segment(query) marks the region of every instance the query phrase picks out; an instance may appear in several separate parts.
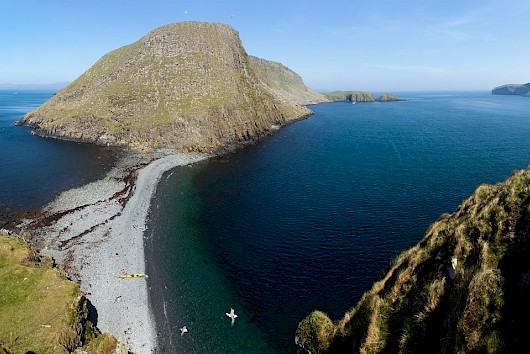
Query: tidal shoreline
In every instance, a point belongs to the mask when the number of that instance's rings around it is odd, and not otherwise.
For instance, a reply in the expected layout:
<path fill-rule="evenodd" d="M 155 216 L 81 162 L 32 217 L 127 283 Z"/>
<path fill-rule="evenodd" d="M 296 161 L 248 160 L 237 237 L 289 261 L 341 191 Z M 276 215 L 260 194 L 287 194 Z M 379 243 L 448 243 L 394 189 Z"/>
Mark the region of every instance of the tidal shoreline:
<path fill-rule="evenodd" d="M 154 317 L 149 303 L 147 278 L 119 279 L 120 273 L 145 273 L 145 263 L 144 240 L 151 201 L 160 179 L 165 172 L 175 167 L 194 163 L 209 158 L 207 154 L 171 154 L 166 152 L 148 155 L 130 153 L 121 158 L 113 169 L 102 179 L 62 193 L 51 203 L 44 207 L 39 218 L 24 221 L 21 226 L 24 237 L 45 254 L 52 256 L 56 261 L 80 287 L 94 306 L 94 320 L 100 330 L 110 332 L 135 353 L 153 353 L 156 347 L 156 334 Z"/>

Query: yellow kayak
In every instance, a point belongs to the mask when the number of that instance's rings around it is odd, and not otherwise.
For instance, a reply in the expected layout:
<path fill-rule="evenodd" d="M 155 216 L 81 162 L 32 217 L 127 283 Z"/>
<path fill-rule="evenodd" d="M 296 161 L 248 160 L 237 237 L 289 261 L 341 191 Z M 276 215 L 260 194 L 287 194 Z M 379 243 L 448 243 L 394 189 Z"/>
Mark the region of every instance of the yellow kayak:
<path fill-rule="evenodd" d="M 136 278 L 145 276 L 145 274 L 137 273 L 133 274 L 123 273 L 120 276 L 120 278 Z"/>

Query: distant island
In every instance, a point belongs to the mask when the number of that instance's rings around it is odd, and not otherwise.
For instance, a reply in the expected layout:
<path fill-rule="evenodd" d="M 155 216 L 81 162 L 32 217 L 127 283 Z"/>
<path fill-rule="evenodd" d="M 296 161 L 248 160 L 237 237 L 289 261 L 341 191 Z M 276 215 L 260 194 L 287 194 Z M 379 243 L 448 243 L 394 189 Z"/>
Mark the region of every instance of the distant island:
<path fill-rule="evenodd" d="M 373 93 L 365 91 L 335 91 L 331 92 L 322 92 L 323 95 L 331 101 L 336 102 L 344 102 L 342 101 L 351 102 L 389 102 L 398 101 L 402 100 L 396 95 L 391 93 L 384 93 L 378 98 L 375 97 Z"/>
<path fill-rule="evenodd" d="M 528 97 L 530 97 L 530 83 L 525 83 L 527 84 L 507 84 L 496 87 L 492 90 L 492 94 L 497 95 L 518 95 Z"/>

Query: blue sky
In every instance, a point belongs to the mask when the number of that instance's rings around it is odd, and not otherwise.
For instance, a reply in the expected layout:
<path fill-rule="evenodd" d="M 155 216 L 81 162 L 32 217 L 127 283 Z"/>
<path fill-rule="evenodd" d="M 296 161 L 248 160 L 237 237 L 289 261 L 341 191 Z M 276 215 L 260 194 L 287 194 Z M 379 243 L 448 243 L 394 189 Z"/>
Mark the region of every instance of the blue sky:
<path fill-rule="evenodd" d="M 220 1 L 94 0 L 0 0 L 0 83 L 39 84 L 74 80 L 107 52 L 135 41 L 154 28 L 169 23 L 190 20 L 228 23 L 237 29 L 248 53 L 267 59 L 281 62 L 302 76 L 307 85 L 320 90 L 349 89 L 377 91 L 476 89 L 488 90 L 500 84 L 530 82 L 530 40 L 527 32 L 530 24 L 530 0 L 385 0 L 328 2 L 324 1 L 269 1 L 247 0 Z"/>

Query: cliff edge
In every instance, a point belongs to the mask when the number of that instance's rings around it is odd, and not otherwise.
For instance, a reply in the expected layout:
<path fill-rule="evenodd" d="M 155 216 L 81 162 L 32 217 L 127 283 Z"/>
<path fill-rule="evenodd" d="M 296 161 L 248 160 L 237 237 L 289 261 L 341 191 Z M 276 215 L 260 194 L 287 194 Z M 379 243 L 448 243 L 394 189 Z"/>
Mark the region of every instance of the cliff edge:
<path fill-rule="evenodd" d="M 386 275 L 364 294 L 358 304 L 335 324 L 323 312 L 315 311 L 299 324 L 295 340 L 299 346 L 310 352 L 329 353 L 359 352 L 363 353 L 402 352 L 472 353 L 476 352 L 501 353 L 519 352 L 527 342 L 530 313 L 530 234 L 530 170 L 516 172 L 506 182 L 493 185 L 482 185 L 451 215 L 445 214 L 427 230 L 426 234 L 418 244 L 397 257 Z"/>
<path fill-rule="evenodd" d="M 261 80 L 266 69 L 261 70 L 261 64 L 269 66 L 268 62 L 249 58 L 242 45 L 236 30 L 226 24 L 197 22 L 182 22 L 163 26 L 152 31 L 136 42 L 108 53 L 65 89 L 60 91 L 47 102 L 21 119 L 18 124 L 31 126 L 38 135 L 102 144 L 124 146 L 138 150 L 150 150 L 160 148 L 171 148 L 185 152 L 192 151 L 210 152 L 231 144 L 245 143 L 276 129 L 277 127 L 309 115 L 311 111 L 301 104 L 313 101 L 313 94 L 308 91 L 308 98 L 294 99 L 284 99 L 276 96 L 275 85 Z"/>

